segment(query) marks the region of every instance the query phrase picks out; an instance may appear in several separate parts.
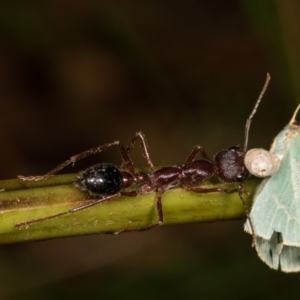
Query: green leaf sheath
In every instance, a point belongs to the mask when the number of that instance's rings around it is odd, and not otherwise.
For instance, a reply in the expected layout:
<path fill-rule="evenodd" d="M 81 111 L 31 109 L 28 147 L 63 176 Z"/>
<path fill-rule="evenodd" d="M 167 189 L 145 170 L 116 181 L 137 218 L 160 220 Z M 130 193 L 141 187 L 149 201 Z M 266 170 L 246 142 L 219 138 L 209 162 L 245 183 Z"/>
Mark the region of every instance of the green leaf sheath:
<path fill-rule="evenodd" d="M 31 220 L 51 216 L 93 201 L 88 194 L 75 187 L 74 182 L 77 177 L 75 173 L 67 175 L 57 175 L 41 181 L 22 181 L 18 179 L 0 181 L 0 243 L 5 244 L 72 236 L 103 233 L 119 233 L 127 231 L 133 231 L 144 230 L 157 224 L 159 219 L 156 210 L 156 192 L 134 197 L 118 197 L 83 210 L 18 228 L 14 225 Z M 162 198 L 162 203 L 164 215 L 164 225 L 220 221 L 220 220 L 239 219 L 245 217 L 245 213 L 237 192 L 231 194 L 223 193 L 214 193 L 200 194 L 186 191 L 180 188 L 167 191 Z M 250 208 L 250 202 L 258 180 L 250 180 L 244 186 L 250 195 L 243 195 L 245 201 Z M 227 188 L 236 188 L 238 185 L 231 185 L 217 184 L 207 181 L 200 186 L 204 188 L 218 187 Z"/>

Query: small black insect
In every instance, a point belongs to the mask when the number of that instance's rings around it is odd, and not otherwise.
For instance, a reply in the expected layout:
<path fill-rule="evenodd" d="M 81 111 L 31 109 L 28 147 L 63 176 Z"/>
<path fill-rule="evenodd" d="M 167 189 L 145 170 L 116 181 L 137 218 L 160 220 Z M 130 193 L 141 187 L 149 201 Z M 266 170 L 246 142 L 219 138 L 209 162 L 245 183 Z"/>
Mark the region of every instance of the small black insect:
<path fill-rule="evenodd" d="M 109 143 L 103 145 L 83 152 L 74 156 L 43 176 L 31 177 L 18 177 L 24 180 L 36 180 L 45 179 L 61 170 L 67 166 L 94 154 L 99 153 L 113 146 L 118 146 L 121 152 L 123 170 L 110 163 L 103 163 L 97 164 L 85 170 L 76 182 L 76 186 L 88 192 L 97 199 L 89 203 L 56 215 L 50 216 L 43 218 L 32 220 L 17 224 L 15 227 L 27 226 L 27 225 L 56 217 L 88 208 L 102 202 L 124 195 L 131 196 L 135 196 L 155 191 L 157 195 L 156 207 L 158 214 L 158 224 L 162 226 L 164 219 L 162 205 L 162 195 L 171 188 L 179 185 L 186 190 L 198 193 L 223 192 L 227 193 L 238 192 L 254 234 L 254 232 L 248 209 L 243 199 L 243 184 L 247 180 L 249 173 L 244 164 L 244 158 L 247 151 L 248 137 L 251 122 L 269 82 L 270 77 L 267 73 L 267 80 L 250 116 L 247 120 L 245 128 L 245 141 L 243 150 L 236 146 L 230 147 L 217 153 L 213 159 L 209 158 L 201 145 L 195 146 L 183 165 L 164 167 L 155 170 L 151 159 L 145 137 L 141 132 L 137 132 L 131 141 L 129 145 L 125 148 L 120 141 Z M 129 153 L 138 139 L 141 143 L 143 155 L 151 172 L 136 172 L 132 161 L 129 156 Z M 198 184 L 208 180 L 211 176 L 216 176 L 221 182 L 228 183 L 240 183 L 238 189 L 207 188 L 203 188 Z M 199 151 L 203 158 L 196 160 L 195 158 Z"/>

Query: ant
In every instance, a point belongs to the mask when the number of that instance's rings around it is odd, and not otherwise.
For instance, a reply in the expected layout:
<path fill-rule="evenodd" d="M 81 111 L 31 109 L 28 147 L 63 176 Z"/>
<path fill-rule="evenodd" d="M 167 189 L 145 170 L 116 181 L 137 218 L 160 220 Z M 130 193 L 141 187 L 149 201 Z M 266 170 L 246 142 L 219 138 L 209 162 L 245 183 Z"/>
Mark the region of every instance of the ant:
<path fill-rule="evenodd" d="M 259 97 L 246 123 L 245 130 L 245 134 L 244 149 L 242 150 L 237 146 L 230 147 L 217 153 L 212 160 L 209 158 L 202 146 L 196 145 L 187 158 L 183 165 L 178 165 L 160 168 L 155 170 L 149 152 L 145 137 L 142 132 L 137 132 L 126 149 L 120 141 L 116 141 L 109 143 L 90 149 L 72 157 L 55 168 L 43 176 L 34 176 L 29 177 L 19 176 L 21 180 L 38 180 L 45 179 L 53 175 L 68 166 L 91 155 L 99 153 L 111 147 L 115 146 L 119 147 L 122 157 L 122 163 L 123 171 L 114 165 L 109 163 L 100 163 L 86 169 L 75 183 L 76 186 L 88 192 L 92 196 L 97 198 L 89 203 L 61 213 L 43 218 L 26 221 L 15 225 L 15 227 L 21 227 L 82 210 L 95 205 L 101 202 L 107 201 L 122 195 L 131 196 L 135 196 L 155 191 L 157 193 L 156 208 L 158 215 L 158 225 L 163 225 L 164 219 L 162 205 L 162 195 L 171 188 L 180 185 L 183 189 L 197 193 L 223 192 L 230 193 L 237 191 L 243 205 L 254 236 L 254 229 L 250 218 L 248 209 L 243 199 L 243 184 L 250 175 L 244 164 L 244 158 L 247 151 L 249 130 L 251 123 L 270 80 L 270 76 L 267 72 L 267 78 Z M 132 161 L 129 156 L 130 151 L 137 141 L 140 140 L 143 155 L 150 170 L 150 173 L 142 172 L 136 172 Z M 240 183 L 238 189 L 206 188 L 198 187 L 199 183 L 206 181 L 212 176 L 216 176 L 222 183 Z M 196 155 L 200 152 L 202 159 L 195 160 Z M 132 187 L 136 187 L 129 191 L 124 189 Z"/>

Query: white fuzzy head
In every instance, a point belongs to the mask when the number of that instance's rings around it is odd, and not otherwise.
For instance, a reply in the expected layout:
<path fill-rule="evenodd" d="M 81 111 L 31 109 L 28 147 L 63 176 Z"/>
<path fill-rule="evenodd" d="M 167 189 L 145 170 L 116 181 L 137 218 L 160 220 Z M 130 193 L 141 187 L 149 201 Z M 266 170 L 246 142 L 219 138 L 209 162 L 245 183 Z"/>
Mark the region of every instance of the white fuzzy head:
<path fill-rule="evenodd" d="M 278 169 L 280 166 L 281 161 L 279 157 L 273 154 L 268 151 L 261 148 L 255 148 L 257 149 L 252 149 L 247 152 L 245 156 L 244 162 L 246 167 L 250 173 L 257 177 L 261 177 L 261 178 L 270 176 L 274 174 Z"/>

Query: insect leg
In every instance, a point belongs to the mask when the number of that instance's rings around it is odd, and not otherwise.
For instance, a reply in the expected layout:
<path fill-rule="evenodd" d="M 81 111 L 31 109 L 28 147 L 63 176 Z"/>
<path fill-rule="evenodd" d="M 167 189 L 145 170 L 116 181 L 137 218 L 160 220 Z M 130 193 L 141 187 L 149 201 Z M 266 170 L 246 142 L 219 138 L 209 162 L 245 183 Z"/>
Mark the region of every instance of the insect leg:
<path fill-rule="evenodd" d="M 150 157 L 148 146 L 146 141 L 145 136 L 142 132 L 137 132 L 130 142 L 126 148 L 127 155 L 129 153 L 135 144 L 138 138 L 140 140 L 142 148 L 142 152 L 147 164 L 151 171 L 154 171 L 154 166 L 152 161 Z"/>
<path fill-rule="evenodd" d="M 213 188 L 202 188 L 197 186 L 193 186 L 186 184 L 184 184 L 183 187 L 185 190 L 190 191 L 197 193 L 207 193 L 216 192 L 220 192 L 229 193 L 227 194 L 233 193 L 239 190 L 237 189 L 231 189 Z"/>
<path fill-rule="evenodd" d="M 194 159 L 198 152 L 200 152 L 203 158 L 209 161 L 211 161 L 211 159 L 210 159 L 205 151 L 202 146 L 198 145 L 194 147 L 194 148 L 187 158 L 185 162 L 185 165 L 192 162 L 193 160 L 194 162 Z"/>
<path fill-rule="evenodd" d="M 103 198 L 96 199 L 88 203 L 72 209 L 68 210 L 64 212 L 49 216 L 42 218 L 35 219 L 19 223 L 14 226 L 15 228 L 26 227 L 33 224 L 41 222 L 46 220 L 55 218 L 68 214 L 74 213 L 78 211 L 83 210 L 87 208 L 91 207 L 98 204 L 102 202 L 105 202 L 115 198 L 121 196 L 121 193 L 117 193 Z"/>
<path fill-rule="evenodd" d="M 44 175 L 40 176 L 18 176 L 19 179 L 26 180 L 33 180 L 37 181 L 40 180 L 45 179 L 53 175 L 70 165 L 74 165 L 77 161 L 81 160 L 91 155 L 93 155 L 101 152 L 106 150 L 111 147 L 116 146 L 118 146 L 121 152 L 124 165 L 125 165 L 126 169 L 128 169 L 130 173 L 134 174 L 135 173 L 134 166 L 126 151 L 124 146 L 123 145 L 120 141 L 114 141 L 114 142 L 103 144 L 105 145 L 98 146 L 85 151 L 72 157 L 56 167 L 55 168 Z"/>

